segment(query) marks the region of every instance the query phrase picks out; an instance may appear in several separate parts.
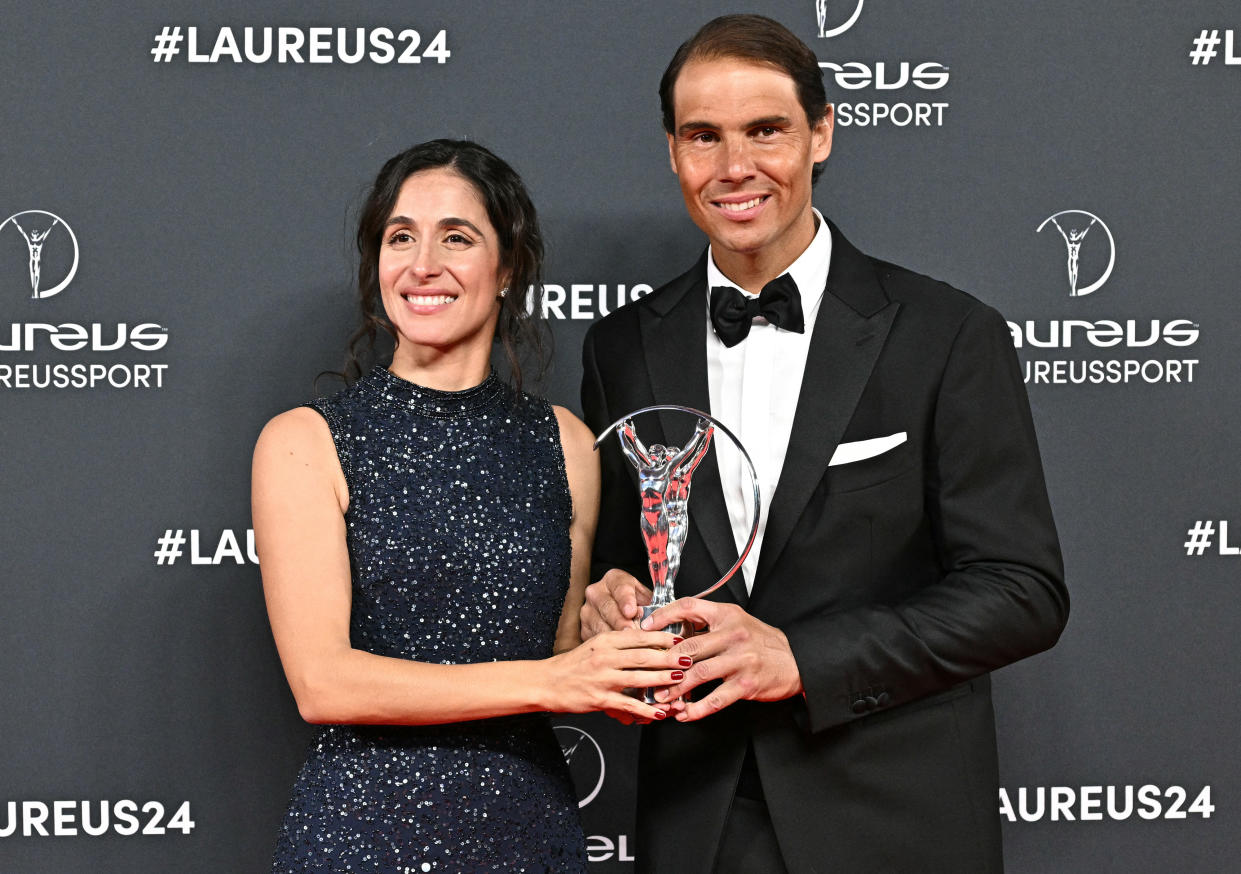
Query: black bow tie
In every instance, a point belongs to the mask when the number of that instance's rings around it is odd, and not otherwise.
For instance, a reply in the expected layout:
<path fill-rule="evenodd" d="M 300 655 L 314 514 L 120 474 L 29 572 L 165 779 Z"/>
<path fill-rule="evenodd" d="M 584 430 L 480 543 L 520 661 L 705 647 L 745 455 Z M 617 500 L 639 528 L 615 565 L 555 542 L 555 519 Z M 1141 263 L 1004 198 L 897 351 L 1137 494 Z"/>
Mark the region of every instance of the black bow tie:
<path fill-rule="evenodd" d="M 786 273 L 766 284 L 757 298 L 750 298 L 731 286 L 717 286 L 710 289 L 710 316 L 715 332 L 726 347 L 733 347 L 747 337 L 754 317 L 761 315 L 771 324 L 795 333 L 804 333 L 804 321 L 799 291 L 792 277 Z"/>

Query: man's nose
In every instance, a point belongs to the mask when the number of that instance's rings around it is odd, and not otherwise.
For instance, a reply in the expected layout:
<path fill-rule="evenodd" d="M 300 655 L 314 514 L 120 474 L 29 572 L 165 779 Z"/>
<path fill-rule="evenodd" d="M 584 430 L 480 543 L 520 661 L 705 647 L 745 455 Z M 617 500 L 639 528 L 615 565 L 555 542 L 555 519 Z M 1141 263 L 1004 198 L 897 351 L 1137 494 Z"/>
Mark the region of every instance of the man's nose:
<path fill-rule="evenodd" d="M 735 182 L 742 181 L 754 176 L 754 158 L 752 145 L 746 137 L 726 139 L 722 150 L 723 164 L 721 171 L 722 178 L 728 181 Z"/>

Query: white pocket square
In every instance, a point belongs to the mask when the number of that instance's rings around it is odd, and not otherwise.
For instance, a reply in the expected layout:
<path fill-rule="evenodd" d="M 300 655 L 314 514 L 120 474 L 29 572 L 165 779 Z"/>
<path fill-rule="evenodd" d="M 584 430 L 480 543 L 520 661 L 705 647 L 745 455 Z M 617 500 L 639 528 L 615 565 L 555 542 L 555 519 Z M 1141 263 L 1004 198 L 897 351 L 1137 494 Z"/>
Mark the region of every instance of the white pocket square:
<path fill-rule="evenodd" d="M 891 435 L 864 440 L 840 443 L 829 462 L 829 466 L 842 465 L 874 457 L 889 451 L 907 440 L 907 432 L 899 432 Z"/>

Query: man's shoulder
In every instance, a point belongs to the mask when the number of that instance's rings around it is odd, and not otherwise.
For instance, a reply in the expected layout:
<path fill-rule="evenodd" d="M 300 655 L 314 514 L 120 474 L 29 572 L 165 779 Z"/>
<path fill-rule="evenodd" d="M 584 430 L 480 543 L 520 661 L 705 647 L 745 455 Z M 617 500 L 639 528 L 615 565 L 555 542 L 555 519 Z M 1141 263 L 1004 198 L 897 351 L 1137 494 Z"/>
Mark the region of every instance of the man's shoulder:
<path fill-rule="evenodd" d="M 862 315 L 869 316 L 895 303 L 899 308 L 898 321 L 925 327 L 941 326 L 950 331 L 975 314 L 994 311 L 976 297 L 946 282 L 860 250 L 851 243 L 838 227 L 829 221 L 834 240 L 829 273 L 829 290 Z"/>
<path fill-rule="evenodd" d="M 925 310 L 949 318 L 963 318 L 976 309 L 988 307 L 985 303 L 970 293 L 962 290 L 945 281 L 915 271 L 901 265 L 875 258 L 870 258 L 878 280 L 892 300 L 919 311 Z"/>
<path fill-rule="evenodd" d="M 996 309 L 972 294 L 962 290 L 947 282 L 882 259 L 865 256 L 872 266 L 877 280 L 890 300 L 900 305 L 900 320 L 913 321 L 922 326 L 933 326 L 953 334 L 967 321 L 973 319 L 1002 323 L 1003 318 Z"/>

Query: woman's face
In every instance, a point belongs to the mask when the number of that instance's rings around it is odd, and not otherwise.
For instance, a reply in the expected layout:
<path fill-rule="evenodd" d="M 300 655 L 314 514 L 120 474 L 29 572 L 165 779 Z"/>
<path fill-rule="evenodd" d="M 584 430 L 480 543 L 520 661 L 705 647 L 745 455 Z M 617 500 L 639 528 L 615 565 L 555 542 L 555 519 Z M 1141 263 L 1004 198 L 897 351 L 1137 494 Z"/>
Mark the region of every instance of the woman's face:
<path fill-rule="evenodd" d="M 472 184 L 450 169 L 440 168 L 416 172 L 405 180 L 382 234 L 378 275 L 384 309 L 398 336 L 398 345 L 408 343 L 448 351 L 460 346 L 480 347 L 489 356 L 499 310 L 498 292 L 505 282 L 500 270 L 501 254 L 497 235 L 488 218 L 484 204 Z"/>

